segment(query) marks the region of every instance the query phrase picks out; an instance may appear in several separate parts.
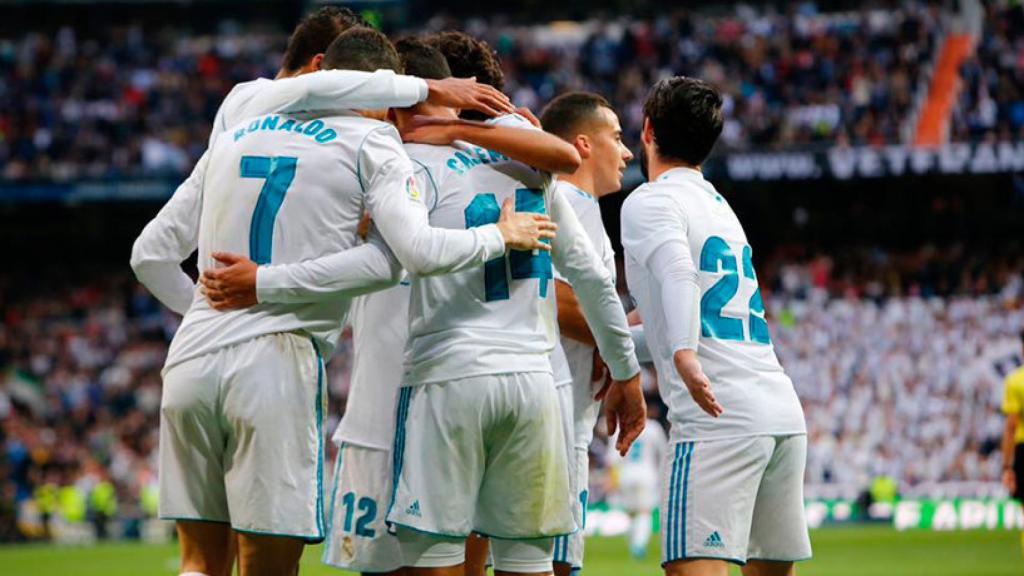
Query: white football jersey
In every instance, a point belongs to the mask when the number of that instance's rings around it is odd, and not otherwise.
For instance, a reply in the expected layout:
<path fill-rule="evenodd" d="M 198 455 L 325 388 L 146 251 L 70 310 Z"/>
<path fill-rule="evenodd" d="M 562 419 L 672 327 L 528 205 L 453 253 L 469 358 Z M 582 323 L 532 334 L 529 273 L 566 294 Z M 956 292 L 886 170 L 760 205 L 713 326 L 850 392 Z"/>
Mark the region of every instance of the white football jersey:
<path fill-rule="evenodd" d="M 404 279 L 398 286 L 353 299 L 348 322 L 352 326 L 353 346 L 351 384 L 343 417 L 334 436 L 335 441 L 376 449 L 390 450 L 394 436 L 396 401 L 403 374 L 401 358 L 408 338 L 410 283 Z"/>
<path fill-rule="evenodd" d="M 552 367 L 554 374 L 570 373 L 573 386 L 574 421 L 592 428 L 597 419 L 599 403 L 593 399 L 603 383 L 594 384 L 592 380 L 594 347 L 563 336 L 556 341 L 556 349 L 552 355 Z M 567 182 L 556 181 L 556 193 L 562 195 L 573 209 L 578 219 L 605 268 L 611 275 L 614 283 L 616 275 L 615 253 L 610 240 L 605 230 L 598 201 L 595 197 Z M 555 269 L 555 279 L 568 283 L 567 279 Z M 589 444 L 589 436 L 583 439 Z"/>
<path fill-rule="evenodd" d="M 398 182 L 411 177 L 412 171 L 393 126 L 348 112 L 332 116 L 311 119 L 295 115 L 269 114 L 248 120 L 230 129 L 215 143 L 206 172 L 199 230 L 199 272 L 216 265 L 210 255 L 214 250 L 244 254 L 259 265 L 295 263 L 343 251 L 357 245 L 357 227 L 364 210 L 364 185 L 386 173 L 400 174 Z M 324 356 L 331 354 L 351 300 L 339 298 L 304 304 L 259 304 L 251 308 L 221 312 L 210 307 L 202 293 L 198 292 L 169 348 L 167 366 L 267 333 L 302 331 L 312 336 Z M 409 204 L 423 205 L 415 198 L 407 198 Z"/>
<path fill-rule="evenodd" d="M 589 301 L 591 313 L 600 316 L 597 340 L 613 353 L 608 365 L 622 379 L 639 370 L 614 288 L 566 200 L 554 194 L 551 176 L 491 151 L 457 141 L 453 146 L 408 145 L 407 149 L 421 176 L 432 225 L 445 228 L 468 229 L 497 221 L 503 201 L 512 199 L 518 212 L 548 213 L 559 226 L 552 253 L 513 251 L 487 262 L 482 267 L 444 276 L 414 277 L 410 307 L 410 336 L 406 354 L 407 384 L 420 384 L 490 374 L 517 372 L 551 372 L 550 356 L 557 332 L 556 298 L 554 293 L 552 261 L 583 287 L 580 299 Z M 525 119 L 510 115 L 498 121 L 515 127 L 533 129 Z"/>
<path fill-rule="evenodd" d="M 623 205 L 621 226 L 626 265 L 627 284 L 638 305 L 657 372 L 660 392 L 668 407 L 673 441 L 775 434 L 798 434 L 806 431 L 802 409 L 792 384 L 778 361 L 768 331 L 763 304 L 752 262 L 752 253 L 742 226 L 726 201 L 697 169 L 675 168 L 635 190 Z M 694 264 L 700 294 L 698 359 L 724 412 L 716 419 L 703 412 L 691 397 L 674 366 L 672 346 L 668 340 L 661 288 L 666 270 L 652 270 L 648 259 L 667 241 L 684 241 Z"/>
<path fill-rule="evenodd" d="M 359 109 L 379 109 L 391 106 L 408 106 L 427 98 L 428 88 L 423 80 L 383 70 L 372 72 L 329 70 L 274 80 L 260 79 L 236 85 L 221 104 L 212 127 L 209 148 L 213 147 L 221 133 L 245 119 L 274 112 L 290 113 L 314 110 Z M 179 266 L 197 249 L 205 172 L 211 153 L 207 149 L 187 179 L 178 188 L 156 217 L 148 223 L 133 246 L 131 264 L 139 280 L 165 305 L 178 314 L 184 315 L 194 300 L 195 283 Z"/>

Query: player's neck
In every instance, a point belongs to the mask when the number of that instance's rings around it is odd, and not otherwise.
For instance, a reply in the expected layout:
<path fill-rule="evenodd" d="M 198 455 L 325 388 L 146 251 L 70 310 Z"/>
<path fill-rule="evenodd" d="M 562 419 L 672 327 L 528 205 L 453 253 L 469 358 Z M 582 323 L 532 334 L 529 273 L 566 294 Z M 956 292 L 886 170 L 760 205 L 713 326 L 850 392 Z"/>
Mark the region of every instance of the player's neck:
<path fill-rule="evenodd" d="M 596 188 L 594 175 L 592 171 L 588 169 L 588 166 L 584 163 L 574 174 L 558 174 L 558 180 L 570 184 L 580 190 L 596 198 L 595 192 Z"/>
<path fill-rule="evenodd" d="M 701 171 L 701 165 L 694 166 L 684 162 L 674 161 L 664 161 L 655 157 L 650 159 L 649 163 L 648 180 L 653 182 L 662 176 L 667 171 L 678 168 L 686 168 L 694 170 Z"/>

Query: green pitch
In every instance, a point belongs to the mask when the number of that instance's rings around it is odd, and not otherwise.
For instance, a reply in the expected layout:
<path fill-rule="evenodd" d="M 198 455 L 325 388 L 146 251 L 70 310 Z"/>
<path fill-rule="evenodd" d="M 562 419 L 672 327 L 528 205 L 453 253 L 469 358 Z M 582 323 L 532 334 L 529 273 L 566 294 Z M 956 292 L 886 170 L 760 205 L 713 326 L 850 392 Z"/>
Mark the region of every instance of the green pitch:
<path fill-rule="evenodd" d="M 851 527 L 812 531 L 815 559 L 801 564 L 798 571 L 801 576 L 984 576 L 1017 575 L 1024 573 L 1024 561 L 1021 557 L 1019 535 L 1014 532 L 896 532 L 886 527 Z M 70 573 L 79 576 L 172 576 L 177 574 L 177 551 L 174 545 L 111 544 L 85 548 L 59 548 L 51 546 L 0 546 L 0 572 L 6 576 L 63 576 Z M 653 544 L 648 560 L 636 561 L 630 559 L 624 539 L 594 538 L 587 541 L 587 565 L 584 576 L 660 575 L 657 549 Z M 346 573 L 319 564 L 319 548 L 309 549 L 303 559 L 302 576 L 339 575 Z"/>

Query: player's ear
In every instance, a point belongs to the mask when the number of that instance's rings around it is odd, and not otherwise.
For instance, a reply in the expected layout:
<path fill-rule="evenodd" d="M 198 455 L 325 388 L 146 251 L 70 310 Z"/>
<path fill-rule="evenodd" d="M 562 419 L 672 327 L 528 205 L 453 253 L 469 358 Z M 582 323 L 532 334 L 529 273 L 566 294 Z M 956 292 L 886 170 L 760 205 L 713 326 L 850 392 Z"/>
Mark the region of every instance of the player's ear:
<path fill-rule="evenodd" d="M 653 127 L 651 123 L 649 118 L 645 117 L 644 119 L 642 132 L 641 137 L 642 142 L 647 145 L 653 144 L 654 140 L 654 136 Z"/>
<path fill-rule="evenodd" d="M 580 155 L 581 159 L 586 159 L 590 157 L 592 149 L 592 142 L 588 135 L 580 134 L 576 136 L 574 143 L 577 150 Z"/>
<path fill-rule="evenodd" d="M 311 59 L 310 66 L 312 71 L 317 71 L 322 69 L 322 62 L 324 57 L 324 53 L 318 53 Z"/>

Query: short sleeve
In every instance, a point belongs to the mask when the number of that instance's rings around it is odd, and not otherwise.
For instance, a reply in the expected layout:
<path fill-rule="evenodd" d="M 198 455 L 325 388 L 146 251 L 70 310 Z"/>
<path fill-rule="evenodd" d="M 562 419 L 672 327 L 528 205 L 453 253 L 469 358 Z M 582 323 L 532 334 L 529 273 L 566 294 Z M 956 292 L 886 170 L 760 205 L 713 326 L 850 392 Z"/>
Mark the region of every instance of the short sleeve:
<path fill-rule="evenodd" d="M 622 242 L 624 249 L 632 254 L 641 264 L 645 264 L 661 245 L 674 240 L 685 240 L 688 230 L 686 217 L 678 204 L 666 196 L 641 187 L 634 191 L 624 204 L 621 215 L 621 228 Z"/>

